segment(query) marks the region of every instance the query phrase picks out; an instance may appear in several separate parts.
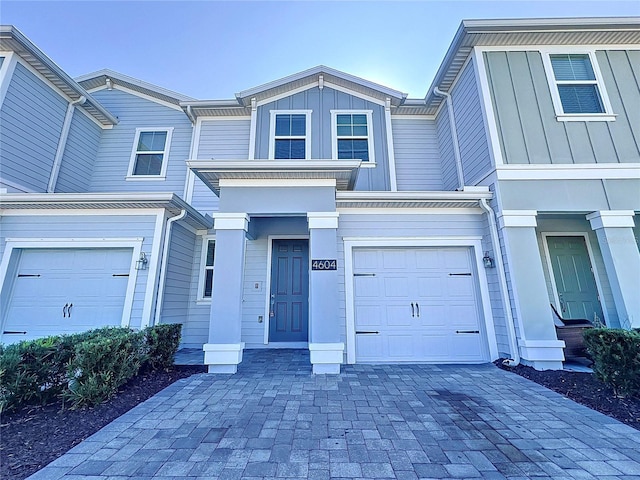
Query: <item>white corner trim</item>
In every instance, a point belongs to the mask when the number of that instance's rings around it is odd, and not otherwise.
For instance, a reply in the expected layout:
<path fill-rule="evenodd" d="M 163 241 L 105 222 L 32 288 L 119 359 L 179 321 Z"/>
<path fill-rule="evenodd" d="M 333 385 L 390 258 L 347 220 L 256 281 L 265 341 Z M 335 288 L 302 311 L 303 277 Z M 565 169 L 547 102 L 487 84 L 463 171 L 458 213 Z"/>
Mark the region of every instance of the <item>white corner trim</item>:
<path fill-rule="evenodd" d="M 338 229 L 338 222 L 339 212 L 308 212 L 307 215 L 309 229 Z"/>
<path fill-rule="evenodd" d="M 192 126 L 192 132 L 190 149 L 189 158 L 194 159 L 198 158 L 201 129 L 203 122 L 201 118 L 197 118 L 195 126 Z M 192 200 L 195 186 L 195 174 L 186 164 L 187 173 L 185 179 L 185 183 L 183 197 L 186 202 L 190 204 Z"/>
<path fill-rule="evenodd" d="M 389 167 L 390 187 L 391 191 L 397 191 L 397 178 L 395 160 L 395 147 L 393 139 L 393 132 L 391 120 L 390 98 L 387 98 L 385 102 L 385 118 L 387 149 Z"/>
<path fill-rule="evenodd" d="M 248 231 L 249 215 L 245 213 L 214 213 L 214 230 L 241 230 Z"/>
<path fill-rule="evenodd" d="M 610 179 L 640 179 L 640 163 L 610 164 L 611 163 L 601 164 L 556 164 L 502 165 L 498 167 L 495 172 L 498 180 L 578 180 L 593 179 L 597 180 Z"/>
<path fill-rule="evenodd" d="M 335 178 L 319 179 L 229 179 L 221 178 L 219 181 L 219 187 L 305 187 L 336 187 L 337 183 Z"/>
<path fill-rule="evenodd" d="M 133 145 L 126 177 L 126 180 L 163 180 L 166 178 L 166 174 L 169 158 L 172 136 L 174 127 L 148 127 L 136 128 Z M 137 148 L 139 142 L 140 134 L 147 132 L 166 132 L 166 136 L 163 154 L 161 170 L 159 175 L 134 175 L 134 169 L 136 161 L 136 156 L 138 152 Z M 159 153 L 155 151 L 143 152 L 141 153 Z"/>
<path fill-rule="evenodd" d="M 536 227 L 537 223 L 536 219 L 537 211 L 533 210 L 504 210 L 498 213 L 498 218 L 499 228 L 501 229 L 505 227 Z"/>
<path fill-rule="evenodd" d="M 67 107 L 60 136 L 58 140 L 58 144 L 48 183 L 47 190 L 48 193 L 53 193 L 57 182 L 63 157 L 66 147 L 68 137 L 70 130 L 71 124 L 75 110 L 75 106 L 73 102 L 70 102 Z"/>
<path fill-rule="evenodd" d="M 4 59 L 1 67 L 0 68 L 0 107 L 2 107 L 5 97 L 11 83 L 11 80 L 17 64 L 17 54 L 13 52 L 3 53 Z"/>
<path fill-rule="evenodd" d="M 278 138 L 287 139 L 305 139 L 305 159 L 311 159 L 311 131 L 311 122 L 312 110 L 304 109 L 294 110 L 292 109 L 270 110 L 269 139 L 268 159 L 271 160 L 275 159 L 275 145 L 276 137 L 275 133 L 276 119 L 276 115 L 305 115 L 305 133 L 304 137 L 300 136 L 284 136 Z"/>
<path fill-rule="evenodd" d="M 595 230 L 603 228 L 634 228 L 634 223 L 633 216 L 635 215 L 635 211 L 597 211 L 586 215 L 586 219 L 590 222 L 592 230 Z"/>

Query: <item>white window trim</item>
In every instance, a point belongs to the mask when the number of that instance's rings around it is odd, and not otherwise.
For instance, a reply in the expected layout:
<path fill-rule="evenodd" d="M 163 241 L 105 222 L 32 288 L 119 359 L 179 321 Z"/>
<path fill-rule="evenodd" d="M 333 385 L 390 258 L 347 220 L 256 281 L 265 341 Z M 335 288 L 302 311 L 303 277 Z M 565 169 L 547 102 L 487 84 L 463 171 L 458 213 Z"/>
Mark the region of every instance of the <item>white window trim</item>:
<path fill-rule="evenodd" d="M 571 47 L 551 47 L 540 50 L 545 71 L 556 115 L 557 121 L 615 121 L 617 115 L 613 112 L 595 53 L 595 49 L 590 49 Z M 563 83 L 556 80 L 552 65 L 550 56 L 554 54 L 588 54 L 596 78 L 595 82 L 591 81 L 585 82 L 578 81 L 566 82 L 571 84 L 586 83 L 596 85 L 605 111 L 604 113 L 599 113 L 565 114 L 561 101 L 557 85 Z"/>
<path fill-rule="evenodd" d="M 373 125 L 372 118 L 373 110 L 354 110 L 348 109 L 346 110 L 330 110 L 331 116 L 331 130 L 332 152 L 332 159 L 337 160 L 338 158 L 338 153 L 337 116 L 340 114 L 365 114 L 367 119 L 367 129 L 368 133 L 367 137 L 369 154 L 369 161 L 361 163 L 361 167 L 370 168 L 376 167 L 374 145 Z M 362 138 L 360 137 L 350 137 L 353 138 Z"/>
<path fill-rule="evenodd" d="M 275 131 L 276 115 L 284 115 L 301 114 L 305 115 L 305 137 L 297 136 L 293 136 L 279 137 L 277 138 L 296 139 L 305 139 L 305 160 L 310 159 L 311 157 L 311 116 L 312 110 L 270 110 L 270 123 L 268 159 L 272 160 L 275 159 L 275 139 L 276 141 Z"/>
<path fill-rule="evenodd" d="M 172 135 L 174 129 L 173 127 L 163 128 L 156 128 L 151 127 L 147 128 L 137 128 L 135 134 L 126 180 L 145 181 L 165 180 L 171 143 Z M 141 133 L 145 133 L 148 132 L 166 132 L 167 134 L 165 144 L 165 148 L 163 152 L 161 171 L 159 175 L 134 175 L 134 171 L 138 144 Z M 148 152 L 151 153 L 159 153 L 157 152 Z"/>
<path fill-rule="evenodd" d="M 206 277 L 205 272 L 207 268 L 206 264 L 206 260 L 209 241 L 215 241 L 215 235 L 204 235 L 202 241 L 201 256 L 200 260 L 200 264 L 198 276 L 198 289 L 196 297 L 196 304 L 211 304 L 211 297 L 205 297 L 204 294 L 205 279 Z M 215 257 L 214 260 L 214 265 L 212 269 L 215 270 Z"/>

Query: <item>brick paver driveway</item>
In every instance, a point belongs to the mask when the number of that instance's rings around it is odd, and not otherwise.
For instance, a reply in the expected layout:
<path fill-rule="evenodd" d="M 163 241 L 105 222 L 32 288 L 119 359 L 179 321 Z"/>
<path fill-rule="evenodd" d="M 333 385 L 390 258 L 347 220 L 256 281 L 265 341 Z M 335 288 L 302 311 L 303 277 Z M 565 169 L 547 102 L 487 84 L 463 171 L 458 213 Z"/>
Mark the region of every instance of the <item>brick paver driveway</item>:
<path fill-rule="evenodd" d="M 529 381 L 491 366 L 436 366 L 430 365 L 344 366 L 340 376 L 311 376 L 307 351 L 248 351 L 237 375 L 197 375 L 179 381 L 104 428 L 31 478 L 44 479 L 146 479 L 154 477 L 220 479 L 289 477 L 318 479 L 339 478 L 467 478 L 640 479 L 640 432 L 571 401 Z"/>

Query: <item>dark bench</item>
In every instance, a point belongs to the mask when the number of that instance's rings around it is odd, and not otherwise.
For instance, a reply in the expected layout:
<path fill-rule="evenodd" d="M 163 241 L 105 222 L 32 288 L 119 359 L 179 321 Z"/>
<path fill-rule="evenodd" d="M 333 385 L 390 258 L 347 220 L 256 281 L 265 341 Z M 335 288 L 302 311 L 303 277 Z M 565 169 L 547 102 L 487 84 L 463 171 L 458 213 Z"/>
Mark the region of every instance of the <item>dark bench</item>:
<path fill-rule="evenodd" d="M 555 325 L 557 339 L 565 342 L 564 355 L 566 359 L 577 357 L 586 357 L 587 354 L 582 333 L 585 329 L 593 328 L 593 324 L 588 319 L 563 319 L 555 308 L 553 304 L 550 305 L 555 316 L 563 325 Z"/>

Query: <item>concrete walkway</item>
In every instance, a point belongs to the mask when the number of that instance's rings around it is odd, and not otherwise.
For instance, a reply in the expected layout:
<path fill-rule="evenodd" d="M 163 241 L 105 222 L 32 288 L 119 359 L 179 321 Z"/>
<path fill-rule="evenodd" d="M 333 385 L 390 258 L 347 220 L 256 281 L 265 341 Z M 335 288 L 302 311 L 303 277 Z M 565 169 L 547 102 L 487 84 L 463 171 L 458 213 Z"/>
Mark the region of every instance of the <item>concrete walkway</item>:
<path fill-rule="evenodd" d="M 30 478 L 35 479 L 134 479 L 167 478 L 180 479 L 349 478 L 378 479 L 458 478 L 515 479 L 535 478 L 572 479 L 640 479 L 640 432 L 522 378 L 491 366 L 435 366 L 431 365 L 345 366 L 340 376 L 312 376 L 307 352 L 287 350 L 247 351 L 236 376 L 200 374 L 179 381 L 116 420 Z"/>

